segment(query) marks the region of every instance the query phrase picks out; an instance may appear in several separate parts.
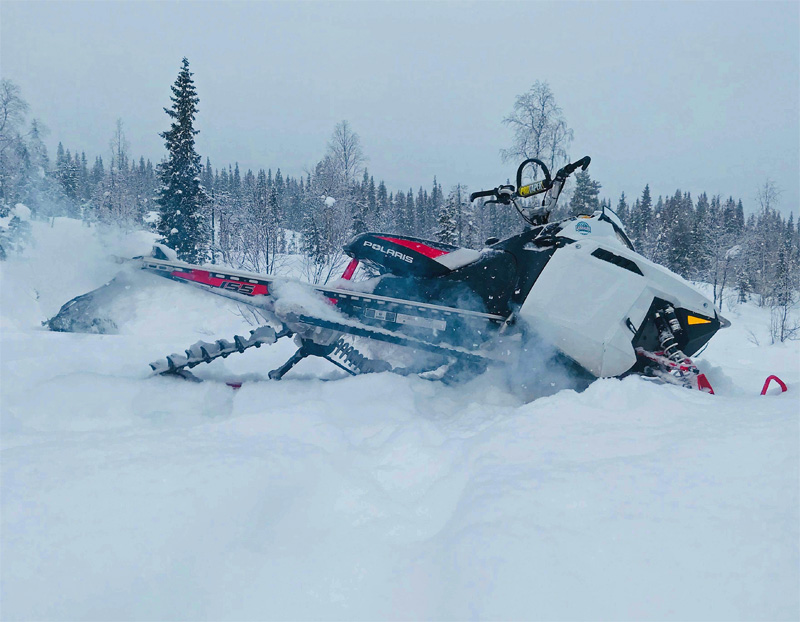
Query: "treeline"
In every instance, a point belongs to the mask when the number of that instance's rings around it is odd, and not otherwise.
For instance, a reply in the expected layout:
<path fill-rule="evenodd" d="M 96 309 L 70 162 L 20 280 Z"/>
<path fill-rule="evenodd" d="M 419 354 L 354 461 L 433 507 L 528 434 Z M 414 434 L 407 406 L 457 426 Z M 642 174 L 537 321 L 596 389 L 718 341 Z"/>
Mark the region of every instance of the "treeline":
<path fill-rule="evenodd" d="M 690 280 L 709 283 L 712 287 L 714 301 L 720 306 L 732 292 L 741 303 L 752 299 L 762 306 L 791 306 L 800 284 L 800 223 L 795 223 L 793 213 L 786 219 L 776 208 L 780 194 L 773 182 L 767 180 L 757 192 L 755 210 L 746 218 L 742 201 L 702 192 L 695 201 L 690 194 L 678 190 L 671 196 L 653 201 L 648 184 L 632 205 L 624 193 L 613 208 L 625 226 L 628 235 L 639 253 Z M 576 189 L 564 216 L 591 212 L 602 207 L 611 208 L 610 201 L 598 199 L 600 186 L 589 178 L 588 173 L 579 173 L 576 177 Z"/>
<path fill-rule="evenodd" d="M 333 163 L 326 158 L 303 177 L 283 176 L 281 169 L 240 172 L 238 164 L 215 169 L 208 158 L 202 170 L 202 182 L 210 199 L 207 208 L 209 259 L 255 270 L 272 270 L 279 255 L 315 250 L 324 255 L 335 251 L 324 246 L 346 241 L 352 234 L 368 230 L 383 230 L 477 248 L 489 237 L 503 237 L 519 231 L 522 224 L 513 208 L 469 202 L 468 187 L 459 184 L 446 193 L 435 177 L 429 188 L 389 191 L 382 180 L 377 182 L 365 167 L 360 178 L 342 187 Z M 776 208 L 778 193 L 769 181 L 759 190 L 757 211 L 746 218 L 742 200 L 701 193 L 696 200 L 689 193 L 676 190 L 672 196 L 653 199 L 648 185 L 632 204 L 624 193 L 613 206 L 638 252 L 690 280 L 711 283 L 717 304 L 732 291 L 741 302 L 753 299 L 765 306 L 787 295 L 785 289 L 796 289 L 800 256 L 800 233 L 792 215 L 785 219 Z M 90 220 L 136 226 L 157 217 L 153 200 L 159 186 L 151 162 L 141 158 L 133 164 L 122 151 L 107 168 L 98 156 L 90 169 L 83 153 L 73 155 L 59 147 L 53 173 L 66 200 L 67 213 Z M 613 205 L 599 196 L 600 186 L 587 172 L 576 175 L 574 193 L 553 217 L 567 217 Z"/>

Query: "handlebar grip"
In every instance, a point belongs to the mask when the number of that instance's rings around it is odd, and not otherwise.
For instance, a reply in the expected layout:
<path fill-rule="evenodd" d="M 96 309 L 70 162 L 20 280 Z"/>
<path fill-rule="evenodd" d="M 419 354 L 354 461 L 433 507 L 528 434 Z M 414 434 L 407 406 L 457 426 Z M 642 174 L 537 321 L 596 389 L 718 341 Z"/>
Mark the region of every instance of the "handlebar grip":
<path fill-rule="evenodd" d="M 567 170 L 567 175 L 571 174 L 580 167 L 582 170 L 586 170 L 590 163 L 592 159 L 588 156 L 586 156 L 564 168 L 568 169 Z"/>
<path fill-rule="evenodd" d="M 580 168 L 585 171 L 592 159 L 588 156 L 584 156 L 584 157 L 570 164 L 565 165 L 562 169 L 560 169 L 556 175 L 556 179 L 566 180 L 576 169 Z"/>
<path fill-rule="evenodd" d="M 496 196 L 497 189 L 490 190 L 477 191 L 470 194 L 470 200 L 471 202 L 478 198 L 482 197 L 491 196 Z"/>

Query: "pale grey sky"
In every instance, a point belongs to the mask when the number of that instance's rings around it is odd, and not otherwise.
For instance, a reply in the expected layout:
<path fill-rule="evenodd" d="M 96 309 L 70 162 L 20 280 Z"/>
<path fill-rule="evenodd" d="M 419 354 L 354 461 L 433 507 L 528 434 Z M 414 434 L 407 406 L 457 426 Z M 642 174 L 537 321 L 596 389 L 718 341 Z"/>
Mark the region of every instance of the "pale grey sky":
<path fill-rule="evenodd" d="M 592 155 L 591 172 L 615 205 L 621 191 L 635 197 L 648 182 L 655 196 L 681 190 L 739 196 L 750 211 L 758 185 L 771 176 L 783 190 L 781 210 L 798 212 L 800 197 L 800 4 L 796 2 L 708 2 L 442 3 L 97 2 L 16 2 L 0 2 L 0 73 L 19 84 L 35 115 L 49 126 L 51 155 L 57 143 L 107 158 L 116 118 L 122 118 L 133 155 L 160 160 L 165 150 L 157 134 L 169 125 L 164 110 L 183 55 L 189 58 L 200 98 L 198 151 L 216 166 L 239 161 L 241 168 L 280 168 L 296 176 L 320 159 L 335 123 L 346 118 L 361 137 L 371 172 L 394 190 L 429 185 L 436 174 L 445 188 L 460 181 L 473 189 L 497 185 L 513 174 L 514 164 L 502 165 L 498 150 L 509 145 L 510 133 L 501 123 L 516 98 L 536 80 L 548 80 L 575 134 L 571 156 Z"/>

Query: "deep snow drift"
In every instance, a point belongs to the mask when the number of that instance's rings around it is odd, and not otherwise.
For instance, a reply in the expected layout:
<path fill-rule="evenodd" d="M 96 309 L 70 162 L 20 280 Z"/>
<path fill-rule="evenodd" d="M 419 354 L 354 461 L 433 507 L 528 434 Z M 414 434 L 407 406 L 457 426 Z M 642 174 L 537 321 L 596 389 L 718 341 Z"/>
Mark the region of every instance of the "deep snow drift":
<path fill-rule="evenodd" d="M 111 257 L 146 253 L 153 238 L 145 234 L 101 233 L 64 218 L 54 224 L 33 223 L 37 247 L 0 265 L 2 492 L 0 617 L 5 620 L 144 619 L 797 619 L 800 614 L 800 467 L 798 463 L 800 367 L 798 343 L 768 346 L 768 313 L 749 304 L 724 310 L 734 326 L 719 333 L 698 361 L 719 394 L 712 396 L 634 378 L 596 381 L 582 394 L 567 390 L 525 404 L 496 371 L 458 387 L 386 374 L 348 378 L 323 361 L 304 361 L 281 382 L 266 381 L 266 373 L 288 357 L 292 346 L 284 342 L 196 368 L 203 384 L 150 376 L 147 363 L 199 340 L 245 334 L 250 327 L 231 302 L 145 274 L 131 273 L 128 291 L 111 301 L 119 335 L 49 333 L 39 325 L 72 297 L 100 286 L 124 268 Z M 789 382 L 789 394 L 759 397 L 760 384 L 772 372 Z M 252 379 L 236 392 L 218 379 Z"/>

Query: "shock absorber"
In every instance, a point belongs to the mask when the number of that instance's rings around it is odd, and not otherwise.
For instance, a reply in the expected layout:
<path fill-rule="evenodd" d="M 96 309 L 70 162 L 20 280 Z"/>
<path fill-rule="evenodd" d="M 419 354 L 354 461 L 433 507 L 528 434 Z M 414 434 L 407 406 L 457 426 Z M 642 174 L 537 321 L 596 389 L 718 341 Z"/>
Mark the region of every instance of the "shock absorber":
<path fill-rule="evenodd" d="M 650 362 L 644 369 L 645 374 L 652 375 L 669 382 L 713 394 L 714 392 L 707 378 L 698 369 L 679 347 L 675 334 L 680 334 L 683 330 L 672 306 L 668 306 L 654 313 L 654 320 L 662 352 L 650 352 L 641 348 L 637 348 L 637 354 Z"/>
<path fill-rule="evenodd" d="M 668 306 L 664 309 L 664 313 L 671 330 L 675 334 L 682 332 L 682 328 L 678 320 L 673 307 L 672 306 Z"/>
<path fill-rule="evenodd" d="M 674 334 L 682 330 L 673 307 L 669 306 L 665 310 L 655 312 L 655 321 L 659 334 L 659 341 L 665 357 L 676 363 L 683 361 L 686 357 L 680 349 Z"/>

